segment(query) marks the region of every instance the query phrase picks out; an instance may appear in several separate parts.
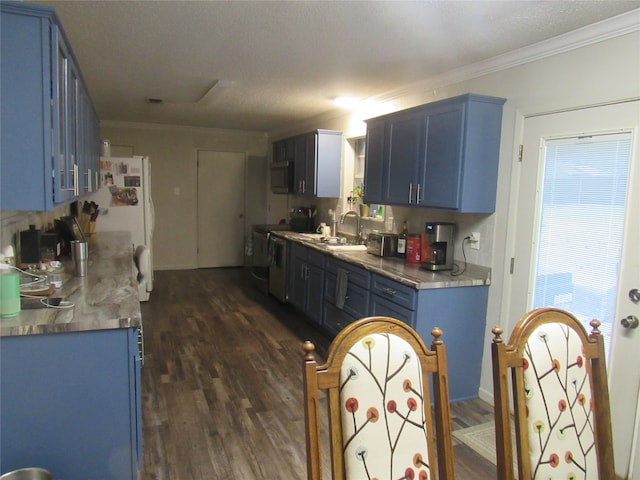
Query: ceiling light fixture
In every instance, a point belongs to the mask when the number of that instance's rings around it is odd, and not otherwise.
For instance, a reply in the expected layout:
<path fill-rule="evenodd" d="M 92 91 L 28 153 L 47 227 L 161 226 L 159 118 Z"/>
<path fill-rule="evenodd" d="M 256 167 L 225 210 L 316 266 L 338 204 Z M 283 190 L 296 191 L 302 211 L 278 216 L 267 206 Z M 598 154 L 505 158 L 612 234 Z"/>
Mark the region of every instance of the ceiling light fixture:
<path fill-rule="evenodd" d="M 344 96 L 346 97 L 338 97 L 334 99 L 334 102 L 338 107 L 343 108 L 348 108 L 352 109 L 356 107 L 358 104 L 360 100 L 358 98 L 354 97 L 348 97 Z"/>
<path fill-rule="evenodd" d="M 197 104 L 201 104 L 206 103 L 216 94 L 225 89 L 231 88 L 235 86 L 235 82 L 232 80 L 221 80 L 215 80 L 213 84 L 200 98 L 197 102 Z"/>

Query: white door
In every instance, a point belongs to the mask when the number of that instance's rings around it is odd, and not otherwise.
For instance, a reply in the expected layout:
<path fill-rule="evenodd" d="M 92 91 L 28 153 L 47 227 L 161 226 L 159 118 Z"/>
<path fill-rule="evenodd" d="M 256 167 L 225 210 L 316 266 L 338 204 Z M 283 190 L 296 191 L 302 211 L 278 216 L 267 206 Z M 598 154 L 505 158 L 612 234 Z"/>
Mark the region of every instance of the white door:
<path fill-rule="evenodd" d="M 197 260 L 198 268 L 227 267 L 243 266 L 244 262 L 245 199 L 246 159 L 245 153 L 199 150 L 197 155 L 198 163 L 198 213 L 198 251 Z"/>
<path fill-rule="evenodd" d="M 640 168 L 638 132 L 640 121 L 639 101 L 525 118 L 524 125 L 522 162 L 516 166 L 510 217 L 509 238 L 512 243 L 513 268 L 508 311 L 509 331 L 523 314 L 536 306 L 549 305 L 565 308 L 587 322 L 592 318 L 610 321 L 602 329 L 608 340 L 608 362 L 616 470 L 619 478 L 640 479 L 640 471 L 631 474 L 630 461 L 640 456 L 638 442 L 633 442 L 638 433 L 638 395 L 640 387 L 640 329 L 624 328 L 620 320 L 629 316 L 640 318 L 640 305 L 629 297 L 629 291 L 640 288 Z M 576 158 L 587 144 L 603 148 L 592 155 L 594 165 L 586 163 L 559 163 L 555 156 Z M 615 145 L 618 150 L 606 153 L 608 159 L 625 150 L 629 160 L 627 164 L 602 161 L 597 152 Z M 618 194 L 602 191 L 594 195 L 594 189 L 601 188 L 608 182 L 616 184 Z M 609 214 L 607 225 L 596 216 Z M 556 198 L 547 197 L 550 188 L 554 188 Z M 608 194 L 610 198 L 607 206 L 602 200 Z M 603 299 L 600 303 L 592 302 L 596 297 Z M 550 172 L 564 167 L 564 172 Z M 592 229 L 584 229 L 591 222 Z"/>

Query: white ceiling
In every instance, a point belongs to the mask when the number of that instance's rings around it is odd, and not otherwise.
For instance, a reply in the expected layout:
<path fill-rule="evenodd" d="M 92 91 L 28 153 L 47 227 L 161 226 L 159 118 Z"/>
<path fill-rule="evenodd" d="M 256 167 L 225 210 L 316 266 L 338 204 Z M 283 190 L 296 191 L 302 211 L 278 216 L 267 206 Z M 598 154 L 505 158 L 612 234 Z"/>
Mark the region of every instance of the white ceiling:
<path fill-rule="evenodd" d="M 334 110 L 333 99 L 338 96 L 376 97 L 435 76 L 521 48 L 640 7 L 640 1 L 553 1 L 229 1 L 159 0 L 118 1 L 38 1 L 55 7 L 76 55 L 101 120 L 156 123 L 263 131 L 273 131 Z M 216 81 L 233 86 L 221 88 L 201 100 Z M 146 104 L 145 97 L 163 98 L 164 104 Z"/>

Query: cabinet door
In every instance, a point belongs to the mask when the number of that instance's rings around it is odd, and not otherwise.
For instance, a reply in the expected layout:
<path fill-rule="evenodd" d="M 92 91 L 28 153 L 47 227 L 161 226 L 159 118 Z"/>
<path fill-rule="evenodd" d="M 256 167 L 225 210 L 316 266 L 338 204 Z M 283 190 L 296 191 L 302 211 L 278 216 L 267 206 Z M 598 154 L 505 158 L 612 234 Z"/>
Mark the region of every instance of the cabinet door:
<path fill-rule="evenodd" d="M 386 147 L 388 154 L 388 160 L 386 168 L 386 182 L 384 189 L 383 203 L 401 205 L 415 205 L 418 201 L 420 191 L 422 187 L 418 181 L 419 167 L 422 167 L 423 155 L 423 146 L 424 114 L 420 112 L 408 112 L 387 119 L 385 129 L 388 141 Z"/>
<path fill-rule="evenodd" d="M 369 290 L 358 285 L 349 278 L 347 285 L 345 299 L 342 311 L 346 313 L 355 319 L 366 317 L 369 313 L 369 298 L 370 294 Z M 336 301 L 336 291 L 337 277 L 333 274 L 326 274 L 325 279 L 325 300 L 335 307 Z"/>
<path fill-rule="evenodd" d="M 318 138 L 316 133 L 311 133 L 304 136 L 304 164 L 303 193 L 310 195 L 315 195 L 317 192 L 316 166 L 317 167 Z M 302 145 L 302 140 L 300 142 Z"/>
<path fill-rule="evenodd" d="M 327 300 L 324 306 L 324 314 L 323 327 L 333 334 L 336 335 L 349 324 L 355 322 L 356 318 L 339 309 L 333 304 Z"/>
<path fill-rule="evenodd" d="M 307 299 L 305 312 L 316 324 L 320 325 L 322 322 L 323 314 L 324 292 L 324 268 L 318 267 L 308 263 L 307 266 Z"/>
<path fill-rule="evenodd" d="M 86 192 L 86 180 L 84 176 L 85 163 L 83 158 L 84 150 L 80 145 L 82 136 L 82 120 L 83 108 L 80 78 L 75 64 L 69 60 L 68 71 L 67 121 L 68 137 L 68 156 L 72 183 L 74 190 L 74 197 Z"/>
<path fill-rule="evenodd" d="M 303 135 L 287 141 L 293 146 L 291 148 L 293 152 L 294 170 L 294 194 L 304 194 L 306 190 L 306 172 L 307 168 L 306 161 L 306 139 Z"/>
<path fill-rule="evenodd" d="M 96 331 L 1 337 L 0 359 L 3 367 L 0 385 L 2 392 L 1 414 L 2 422 L 0 449 L 3 472 L 30 466 L 42 466 L 50 470 L 55 478 L 64 479 L 99 478 L 105 480 L 134 479 L 138 477 L 140 445 L 140 416 L 139 364 L 134 360 L 137 356 L 136 329 L 113 329 Z"/>
<path fill-rule="evenodd" d="M 6 2 L 0 2 L 1 14 L 0 39 L 0 109 L 1 113 L 0 120 L 0 204 L 3 210 L 44 210 L 52 207 L 53 198 L 51 129 L 54 121 L 51 117 L 51 88 L 52 84 L 50 60 L 51 56 L 51 25 L 49 20 L 7 11 L 11 6 Z"/>
<path fill-rule="evenodd" d="M 388 300 L 378 295 L 371 295 L 370 312 L 370 316 L 388 316 L 400 320 L 413 327 L 415 327 L 415 312 Z"/>
<path fill-rule="evenodd" d="M 463 122 L 465 110 L 465 105 L 460 102 L 430 110 L 428 114 L 427 127 L 424 196 L 422 203 L 426 206 L 455 209 L 459 208 L 462 168 Z"/>
<path fill-rule="evenodd" d="M 276 163 L 285 161 L 285 152 L 286 150 L 285 145 L 286 145 L 284 141 L 273 142 L 272 162 Z"/>
<path fill-rule="evenodd" d="M 70 126 L 69 121 L 70 95 L 71 57 L 67 46 L 57 27 L 52 26 L 54 39 L 53 43 L 54 51 L 52 65 L 54 70 L 53 75 L 55 90 L 53 98 L 53 108 L 54 162 L 55 167 L 54 178 L 54 199 L 56 203 L 60 203 L 72 199 L 76 193 L 74 173 L 75 169 L 70 144 Z"/>
<path fill-rule="evenodd" d="M 384 132 L 385 124 L 384 120 L 368 121 L 367 124 L 365 160 L 364 195 L 363 199 L 365 203 L 373 203 L 378 204 L 383 203 L 383 193 L 382 188 L 384 161 Z"/>

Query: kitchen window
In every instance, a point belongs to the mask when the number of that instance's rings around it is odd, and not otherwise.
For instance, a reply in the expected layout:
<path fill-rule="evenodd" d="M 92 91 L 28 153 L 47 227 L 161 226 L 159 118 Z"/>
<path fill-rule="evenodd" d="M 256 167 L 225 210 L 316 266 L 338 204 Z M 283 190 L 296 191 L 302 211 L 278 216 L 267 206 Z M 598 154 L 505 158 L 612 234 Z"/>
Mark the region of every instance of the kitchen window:
<path fill-rule="evenodd" d="M 350 206 L 355 209 L 359 208 L 363 192 L 364 192 L 365 162 L 366 137 L 360 137 L 354 139 L 350 142 L 353 148 L 354 156 L 353 181 L 353 186 L 349 195 L 350 199 L 359 198 L 356 202 L 352 202 Z M 383 205 L 369 204 L 369 214 L 364 216 L 372 220 L 377 220 L 382 221 L 385 217 L 385 210 Z"/>

